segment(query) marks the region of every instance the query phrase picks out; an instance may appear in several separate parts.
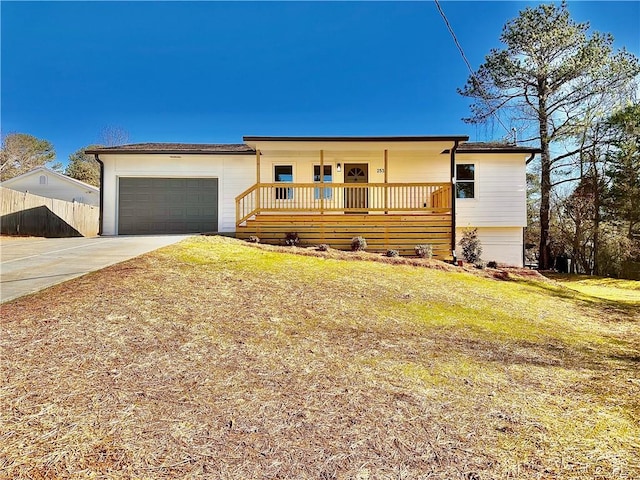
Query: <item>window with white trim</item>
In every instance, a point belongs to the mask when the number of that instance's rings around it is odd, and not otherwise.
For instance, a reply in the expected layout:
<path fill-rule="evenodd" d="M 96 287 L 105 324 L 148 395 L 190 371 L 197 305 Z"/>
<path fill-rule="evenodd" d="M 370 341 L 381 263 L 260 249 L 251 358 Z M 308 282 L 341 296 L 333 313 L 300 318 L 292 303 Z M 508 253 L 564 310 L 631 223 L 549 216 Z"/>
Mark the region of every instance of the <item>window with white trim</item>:
<path fill-rule="evenodd" d="M 274 178 L 276 183 L 281 182 L 293 183 L 293 165 L 275 165 L 274 168 Z M 293 199 L 293 188 L 283 188 L 279 187 L 275 189 L 275 195 L 276 200 L 280 200 Z"/>
<path fill-rule="evenodd" d="M 332 183 L 332 165 L 324 165 L 324 177 L 323 179 L 325 183 Z M 321 165 L 314 165 L 314 183 L 319 183 L 321 180 L 321 174 L 320 176 L 321 169 Z M 324 188 L 323 199 L 332 199 L 332 188 Z M 314 188 L 314 196 L 315 200 L 320 199 L 320 188 Z"/>
<path fill-rule="evenodd" d="M 475 198 L 475 164 L 456 164 L 456 198 L 461 199 Z"/>

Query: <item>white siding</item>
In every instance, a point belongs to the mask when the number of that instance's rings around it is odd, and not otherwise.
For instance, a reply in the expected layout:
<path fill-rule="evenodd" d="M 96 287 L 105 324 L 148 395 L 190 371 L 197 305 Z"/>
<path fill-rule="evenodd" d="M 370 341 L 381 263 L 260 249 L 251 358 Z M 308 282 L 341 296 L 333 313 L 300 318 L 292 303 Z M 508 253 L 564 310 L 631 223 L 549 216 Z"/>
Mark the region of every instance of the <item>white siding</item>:
<path fill-rule="evenodd" d="M 235 198 L 241 193 L 256 183 L 256 162 L 255 155 L 243 156 L 236 155 L 236 156 L 227 157 L 224 161 L 224 175 L 220 178 L 218 187 L 220 192 L 221 214 L 219 222 L 221 232 L 235 232 L 236 228 L 235 222 L 236 214 Z"/>
<path fill-rule="evenodd" d="M 118 189 L 118 177 L 145 177 L 172 178 L 189 177 L 218 178 L 219 197 L 218 232 L 235 232 L 235 197 L 255 183 L 255 155 L 181 155 L 181 158 L 172 158 L 167 154 L 131 155 L 123 154 L 103 155 L 99 157 L 104 163 L 103 235 L 117 235 Z"/>
<path fill-rule="evenodd" d="M 450 159 L 449 155 L 439 154 L 409 155 L 393 152 L 389 152 L 388 157 L 388 175 L 389 183 L 410 183 L 419 182 L 436 183 L 449 182 L 451 178 L 450 167 Z"/>
<path fill-rule="evenodd" d="M 456 199 L 456 226 L 463 227 L 499 226 L 515 226 L 522 227 L 526 226 L 526 154 L 493 154 L 489 153 L 481 154 L 464 154 L 458 153 L 456 157 L 456 163 L 461 164 L 471 163 L 475 165 L 475 199 Z"/>
<path fill-rule="evenodd" d="M 483 251 L 481 256 L 484 261 L 494 261 L 509 266 L 523 267 L 523 229 L 520 227 L 478 227 L 478 235 Z M 465 229 L 463 228 L 456 228 L 456 239 L 459 242 Z M 458 242 L 457 255 L 461 259 L 461 249 Z"/>

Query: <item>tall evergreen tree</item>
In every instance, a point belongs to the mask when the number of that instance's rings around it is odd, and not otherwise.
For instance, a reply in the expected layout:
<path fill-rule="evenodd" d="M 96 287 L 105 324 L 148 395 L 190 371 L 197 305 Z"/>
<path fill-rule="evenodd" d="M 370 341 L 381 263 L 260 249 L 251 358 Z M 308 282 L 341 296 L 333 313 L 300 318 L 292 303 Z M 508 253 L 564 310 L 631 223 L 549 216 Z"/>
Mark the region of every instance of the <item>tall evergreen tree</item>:
<path fill-rule="evenodd" d="M 527 122 L 537 132 L 532 140 L 538 141 L 542 152 L 540 162 L 540 228 L 539 251 L 541 268 L 549 268 L 551 264 L 550 237 L 550 197 L 553 186 L 553 175 L 561 169 L 565 160 L 576 154 L 576 149 L 552 157 L 552 144 L 572 137 L 582 122 L 583 116 L 601 101 L 623 102 L 631 84 L 640 71 L 640 65 L 636 57 L 625 50 L 614 52 L 612 35 L 596 33 L 588 35 L 589 23 L 576 23 L 571 18 L 564 1 L 560 6 L 552 4 L 525 9 L 505 25 L 500 39 L 506 48 L 492 50 L 478 70 L 469 77 L 464 88 L 458 92 L 474 100 L 471 106 L 472 116 L 464 120 L 473 123 L 484 123 L 503 110 L 514 118 Z"/>
<path fill-rule="evenodd" d="M 640 104 L 633 104 L 612 115 L 609 122 L 611 130 L 611 144 L 613 148 L 608 157 L 610 167 L 607 173 L 612 181 L 607 198 L 607 210 L 611 218 L 625 224 L 628 238 L 640 240 Z"/>

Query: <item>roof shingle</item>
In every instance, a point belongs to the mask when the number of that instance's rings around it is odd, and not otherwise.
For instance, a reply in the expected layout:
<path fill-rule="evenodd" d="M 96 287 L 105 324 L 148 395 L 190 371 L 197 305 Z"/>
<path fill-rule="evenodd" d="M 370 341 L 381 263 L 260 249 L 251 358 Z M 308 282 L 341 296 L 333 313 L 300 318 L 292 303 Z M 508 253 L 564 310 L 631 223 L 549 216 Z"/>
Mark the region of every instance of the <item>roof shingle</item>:
<path fill-rule="evenodd" d="M 147 153 L 186 154 L 248 154 L 255 153 L 255 150 L 246 144 L 202 144 L 180 143 L 140 143 L 106 147 L 91 148 L 85 151 L 86 154 Z"/>
<path fill-rule="evenodd" d="M 255 149 L 245 144 L 204 144 L 182 143 L 139 143 L 108 147 L 96 147 L 86 150 L 85 154 L 115 154 L 122 153 L 153 154 L 157 153 L 174 154 L 255 154 Z M 541 150 L 535 147 L 520 146 L 498 142 L 463 142 L 458 145 L 458 152 L 476 153 L 487 152 L 520 153 L 537 153 Z M 442 139 L 446 137 L 296 137 L 245 137 L 245 140 L 253 139 L 284 140 L 327 140 L 356 141 L 365 139 L 371 141 L 375 140 L 380 141 L 409 141 Z M 448 140 L 455 139 L 459 140 L 463 138 L 447 137 Z"/>
<path fill-rule="evenodd" d="M 538 147 L 521 146 L 499 142 L 466 142 L 459 145 L 457 149 L 458 152 L 466 152 L 470 153 L 489 152 L 522 153 L 536 153 L 540 151 Z"/>

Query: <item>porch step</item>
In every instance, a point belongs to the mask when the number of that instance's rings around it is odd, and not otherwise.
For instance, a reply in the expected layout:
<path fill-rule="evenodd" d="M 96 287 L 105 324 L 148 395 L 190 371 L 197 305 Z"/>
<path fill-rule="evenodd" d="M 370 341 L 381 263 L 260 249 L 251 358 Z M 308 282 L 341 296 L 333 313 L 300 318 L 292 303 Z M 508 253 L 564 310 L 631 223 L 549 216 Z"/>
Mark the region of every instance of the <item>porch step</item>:
<path fill-rule="evenodd" d="M 290 232 L 297 232 L 301 245 L 310 246 L 325 243 L 336 249 L 350 250 L 351 238 L 362 235 L 368 242 L 368 251 L 383 252 L 390 249 L 398 250 L 401 255 L 415 255 L 415 246 L 419 244 L 432 244 L 435 258 L 444 258 L 450 256 L 452 228 L 450 215 L 436 214 L 392 214 L 386 215 L 370 214 L 303 214 L 279 215 L 261 214 L 250 220 L 243 226 L 238 227 L 236 234 L 237 238 L 246 239 L 251 235 L 259 237 L 261 242 L 278 245 L 284 244 L 285 235 Z"/>

